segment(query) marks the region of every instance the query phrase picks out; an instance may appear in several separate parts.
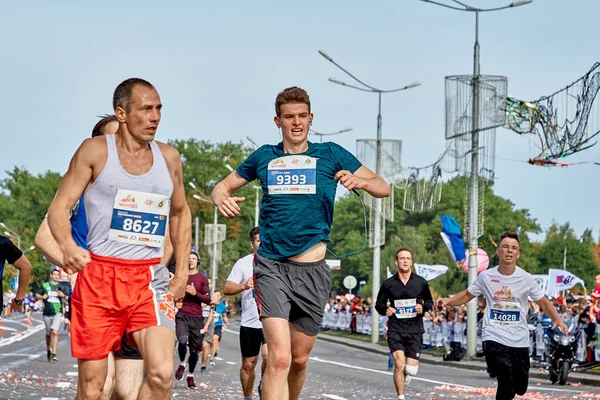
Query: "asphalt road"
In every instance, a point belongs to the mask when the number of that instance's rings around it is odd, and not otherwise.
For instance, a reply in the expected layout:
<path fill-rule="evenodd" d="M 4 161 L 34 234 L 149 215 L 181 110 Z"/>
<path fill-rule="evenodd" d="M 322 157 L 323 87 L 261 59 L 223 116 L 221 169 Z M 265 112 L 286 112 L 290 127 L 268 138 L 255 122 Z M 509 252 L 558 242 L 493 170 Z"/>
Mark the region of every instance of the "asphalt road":
<path fill-rule="evenodd" d="M 77 373 L 76 361 L 70 357 L 69 336 L 62 331 L 59 340 L 58 363 L 49 363 L 46 359 L 46 350 L 41 315 L 35 313 L 30 328 L 22 315 L 4 320 L 4 334 L 0 340 L 0 399 L 39 399 L 43 400 L 74 399 Z M 366 399 L 396 399 L 391 373 L 387 371 L 387 357 L 324 341 L 318 341 L 311 357 L 308 377 L 301 399 L 331 399 L 335 400 Z M 496 381 L 487 377 L 485 371 L 474 371 L 455 368 L 443 364 L 435 365 L 421 364 L 417 378 L 413 379 L 407 390 L 407 399 L 494 399 Z M 224 332 L 216 366 L 209 368 L 207 373 L 199 373 L 199 367 L 195 375 L 199 390 L 192 391 L 187 388 L 184 380 L 174 382 L 173 399 L 243 399 L 238 378 L 240 363 L 238 326 L 232 323 Z M 589 399 L 600 398 L 600 388 L 581 385 L 552 386 L 549 382 L 531 379 L 529 391 L 523 398 L 534 399 Z"/>

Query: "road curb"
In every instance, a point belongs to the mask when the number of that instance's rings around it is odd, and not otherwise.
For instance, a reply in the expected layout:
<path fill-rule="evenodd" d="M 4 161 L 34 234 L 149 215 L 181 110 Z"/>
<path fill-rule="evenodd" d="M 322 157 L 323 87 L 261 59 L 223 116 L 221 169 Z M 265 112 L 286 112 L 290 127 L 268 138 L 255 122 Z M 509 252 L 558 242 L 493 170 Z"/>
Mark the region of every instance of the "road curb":
<path fill-rule="evenodd" d="M 376 345 L 382 349 L 373 347 L 369 345 L 364 345 L 355 339 L 342 338 L 338 339 L 338 336 L 333 336 L 323 332 L 320 332 L 318 339 L 326 342 L 338 344 L 357 349 L 376 354 L 388 355 L 390 351 L 382 345 Z M 479 365 L 468 364 L 455 361 L 445 361 L 430 355 L 425 354 L 420 357 L 420 363 L 435 365 L 444 365 L 450 367 L 468 370 L 481 371 L 486 371 L 486 364 L 483 362 Z M 580 384 L 595 386 L 600 386 L 600 375 L 597 377 L 582 373 L 577 373 L 576 377 L 570 374 L 569 379 L 571 383 L 574 379 Z M 548 380 L 548 373 L 532 369 L 530 371 L 529 376 L 537 379 Z"/>

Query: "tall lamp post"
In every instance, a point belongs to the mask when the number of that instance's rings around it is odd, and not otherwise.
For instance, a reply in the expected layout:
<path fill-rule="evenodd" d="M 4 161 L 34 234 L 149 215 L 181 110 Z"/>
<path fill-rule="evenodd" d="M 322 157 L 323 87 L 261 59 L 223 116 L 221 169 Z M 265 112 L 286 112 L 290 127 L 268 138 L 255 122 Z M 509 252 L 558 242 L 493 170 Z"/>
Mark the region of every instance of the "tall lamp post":
<path fill-rule="evenodd" d="M 376 174 L 381 175 L 382 126 L 381 105 L 382 94 L 398 92 L 419 86 L 420 82 L 414 82 L 402 87 L 396 89 L 386 90 L 378 89 L 367 84 L 360 80 L 336 62 L 323 49 L 318 52 L 326 59 L 358 83 L 363 86 L 361 87 L 349 84 L 334 78 L 328 78 L 331 82 L 354 89 L 366 92 L 378 94 L 377 138 L 376 145 Z M 373 271 L 372 269 L 373 281 L 372 296 L 375 300 L 377 296 L 380 284 L 380 260 L 381 226 L 382 198 L 376 198 L 374 202 L 374 209 L 373 216 L 374 220 L 373 237 L 374 244 L 373 259 Z M 372 343 L 377 343 L 379 339 L 379 318 L 377 312 L 372 312 L 372 335 L 371 339 Z"/>
<path fill-rule="evenodd" d="M 340 130 L 336 132 L 328 133 L 321 133 L 311 128 L 309 132 L 320 137 L 320 143 L 322 143 L 323 137 L 324 136 L 331 136 L 340 134 L 351 131 L 354 129 L 352 128 L 347 128 Z"/>
<path fill-rule="evenodd" d="M 218 215 L 218 211 L 216 206 L 214 206 L 213 236 L 212 251 L 213 252 L 212 256 L 211 275 L 213 291 L 216 287 L 217 273 L 217 241 L 218 237 L 217 233 Z M 193 182 L 189 182 L 190 186 L 199 193 L 192 196 L 194 199 L 212 204 L 210 198 L 199 191 Z"/>
<path fill-rule="evenodd" d="M 475 28 L 474 61 L 472 89 L 472 125 L 473 129 L 472 134 L 471 160 L 470 193 L 469 236 L 469 262 L 468 285 L 472 284 L 477 277 L 478 265 L 477 259 L 478 241 L 478 207 L 479 197 L 478 193 L 479 149 L 479 96 L 480 62 L 479 27 L 479 13 L 502 10 L 516 7 L 531 3 L 534 0 L 527 0 L 517 1 L 504 6 L 485 9 L 477 8 L 456 0 L 451 0 L 461 7 L 454 6 L 430 0 L 419 0 L 428 3 L 459 11 L 475 12 Z M 473 359 L 476 355 L 477 305 L 474 298 L 468 305 L 467 324 L 467 357 Z"/>

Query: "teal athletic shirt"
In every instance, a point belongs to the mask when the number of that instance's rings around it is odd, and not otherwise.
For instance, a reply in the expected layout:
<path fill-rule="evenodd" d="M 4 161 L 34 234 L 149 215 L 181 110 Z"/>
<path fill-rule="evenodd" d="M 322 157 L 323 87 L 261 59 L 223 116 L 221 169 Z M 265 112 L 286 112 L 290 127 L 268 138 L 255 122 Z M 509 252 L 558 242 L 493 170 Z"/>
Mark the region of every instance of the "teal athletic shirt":
<path fill-rule="evenodd" d="M 264 193 L 260 215 L 261 243 L 257 254 L 273 260 L 283 260 L 300 254 L 320 242 L 328 242 L 331 226 L 333 222 L 333 213 L 336 190 L 338 182 L 333 179 L 339 170 L 347 170 L 354 174 L 362 165 L 354 156 L 342 147 L 334 143 L 308 143 L 308 150 L 300 154 L 286 154 L 283 150 L 283 142 L 276 145 L 263 145 L 251 154 L 236 170 L 241 177 L 250 182 L 258 178 Z"/>

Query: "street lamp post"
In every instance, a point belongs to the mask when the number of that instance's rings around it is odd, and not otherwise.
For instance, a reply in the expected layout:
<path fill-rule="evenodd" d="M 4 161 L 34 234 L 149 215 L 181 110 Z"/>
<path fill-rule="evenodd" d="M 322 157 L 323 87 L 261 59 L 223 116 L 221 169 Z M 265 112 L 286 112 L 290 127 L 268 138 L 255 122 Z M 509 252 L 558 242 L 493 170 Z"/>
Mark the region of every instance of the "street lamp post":
<path fill-rule="evenodd" d="M 323 137 L 324 136 L 331 136 L 340 134 L 351 131 L 354 129 L 352 128 L 346 128 L 336 132 L 328 133 L 321 133 L 311 128 L 309 132 L 316 135 L 320 137 L 320 143 L 322 143 Z"/>
<path fill-rule="evenodd" d="M 455 0 L 453 2 L 459 4 L 462 8 L 445 4 L 430 0 L 419 0 L 421 1 L 460 11 L 475 12 L 475 28 L 474 61 L 472 84 L 472 134 L 470 192 L 469 235 L 469 262 L 468 285 L 471 285 L 477 277 L 478 265 L 477 259 L 478 241 L 478 206 L 479 198 L 478 194 L 479 148 L 479 96 L 480 62 L 479 27 L 479 13 L 495 11 L 516 7 L 531 3 L 534 0 L 527 0 L 517 1 L 505 6 L 486 9 L 476 8 Z M 467 326 L 467 358 L 472 359 L 476 356 L 477 324 L 477 305 L 475 299 L 468 303 Z"/>
<path fill-rule="evenodd" d="M 217 273 L 217 244 L 218 234 L 217 230 L 218 218 L 218 211 L 216 205 L 214 208 L 213 232 L 212 255 L 211 275 L 213 291 L 216 287 Z M 189 185 L 201 195 L 195 194 L 192 196 L 194 199 L 213 204 L 209 197 L 201 193 L 197 188 L 193 182 L 189 182 Z"/>
<path fill-rule="evenodd" d="M 333 60 L 324 50 L 318 50 L 322 56 L 357 82 L 364 87 L 355 86 L 333 78 L 329 78 L 330 82 L 365 92 L 376 93 L 378 96 L 377 137 L 376 148 L 376 174 L 381 175 L 382 118 L 381 113 L 381 98 L 382 94 L 396 92 L 406 90 L 420 85 L 420 82 L 414 82 L 407 85 L 396 89 L 386 90 L 378 89 L 366 84 L 360 80 Z M 380 255 L 381 249 L 380 245 L 381 241 L 381 225 L 382 199 L 377 197 L 374 201 L 374 209 L 373 216 L 374 220 L 373 235 L 374 246 L 373 253 L 373 268 L 372 273 L 373 277 L 372 282 L 373 286 L 372 291 L 372 296 L 375 300 L 377 296 L 380 284 Z M 372 343 L 377 343 L 379 339 L 379 319 L 378 315 L 375 311 L 372 315 L 372 335 L 371 339 Z"/>

